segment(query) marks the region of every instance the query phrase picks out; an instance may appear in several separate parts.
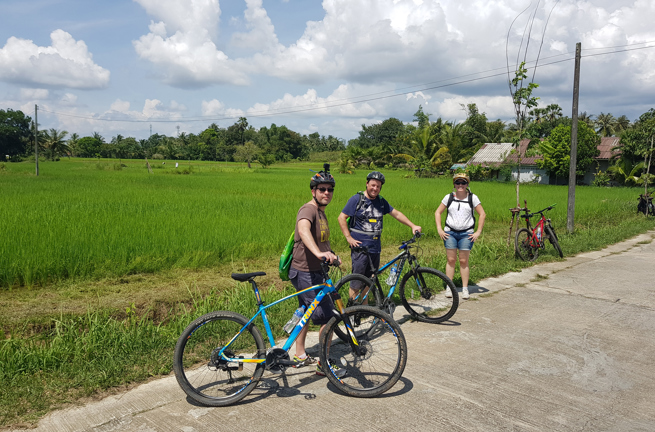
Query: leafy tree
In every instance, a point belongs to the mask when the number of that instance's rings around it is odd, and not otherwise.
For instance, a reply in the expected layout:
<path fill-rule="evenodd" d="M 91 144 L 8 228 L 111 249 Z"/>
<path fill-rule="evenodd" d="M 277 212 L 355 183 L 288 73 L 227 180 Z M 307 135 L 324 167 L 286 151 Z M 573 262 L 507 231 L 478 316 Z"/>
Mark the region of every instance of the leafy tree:
<path fill-rule="evenodd" d="M 251 168 L 251 162 L 259 155 L 259 150 L 252 141 L 247 141 L 244 145 L 236 147 L 234 158 L 237 161 L 243 161 L 247 162 L 248 168 Z"/>
<path fill-rule="evenodd" d="M 12 160 L 27 152 L 27 147 L 33 135 L 30 128 L 31 122 L 31 118 L 27 116 L 21 111 L 15 111 L 10 108 L 5 111 L 0 109 L 0 156 L 4 159 L 7 154 Z"/>
<path fill-rule="evenodd" d="M 262 153 L 258 156 L 257 161 L 263 167 L 261 168 L 266 168 L 273 164 L 275 162 L 275 158 L 273 155 L 266 153 Z"/>
<path fill-rule="evenodd" d="M 620 159 L 616 164 L 608 168 L 608 170 L 616 181 L 627 186 L 634 186 L 638 184 L 640 179 L 639 175 L 644 168 L 644 163 L 640 162 L 635 164 L 628 159 Z"/>
<path fill-rule="evenodd" d="M 367 149 L 392 142 L 397 140 L 399 136 L 403 134 L 405 127 L 401 120 L 394 118 L 389 118 L 380 123 L 369 126 L 363 125 L 358 138 L 351 141 L 351 145 L 354 145 L 363 149 Z"/>
<path fill-rule="evenodd" d="M 551 175 L 566 177 L 569 173 L 571 144 L 571 126 L 561 125 L 554 129 L 550 136 L 540 144 L 540 151 L 544 158 L 537 161 L 537 165 L 541 168 L 545 170 Z M 578 122 L 578 133 L 576 175 L 581 176 L 585 174 L 586 170 L 594 161 L 594 157 L 599 156 L 599 151 L 597 147 L 600 142 L 600 138 L 593 129 L 587 126 L 586 123 Z"/>
<path fill-rule="evenodd" d="M 419 105 L 419 108 L 415 114 L 414 112 L 414 121 L 418 123 L 418 129 L 422 129 L 430 126 L 429 114 L 424 113 L 423 110 L 422 105 Z"/>
<path fill-rule="evenodd" d="M 77 143 L 77 156 L 82 157 L 96 157 L 101 151 L 103 143 L 99 140 L 91 136 L 87 136 L 79 139 Z"/>

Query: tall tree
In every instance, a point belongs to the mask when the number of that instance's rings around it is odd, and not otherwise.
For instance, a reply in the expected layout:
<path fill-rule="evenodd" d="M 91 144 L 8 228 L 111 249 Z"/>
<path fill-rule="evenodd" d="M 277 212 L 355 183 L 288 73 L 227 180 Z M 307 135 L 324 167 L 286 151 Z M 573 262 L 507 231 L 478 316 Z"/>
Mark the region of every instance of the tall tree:
<path fill-rule="evenodd" d="M 550 175 L 554 175 L 560 177 L 566 177 L 569 173 L 571 144 L 571 126 L 561 125 L 554 129 L 550 136 L 539 144 L 543 159 L 537 161 L 537 165 L 541 168 L 546 170 Z M 576 175 L 581 176 L 585 174 L 586 170 L 594 161 L 594 157 L 599 156 L 599 151 L 597 147 L 600 142 L 600 138 L 593 129 L 589 127 L 583 122 L 578 122 L 578 136 L 576 170 Z"/>
<path fill-rule="evenodd" d="M 5 111 L 0 109 L 0 155 L 4 161 L 6 155 L 12 159 L 26 153 L 32 136 L 31 127 L 31 118 L 25 115 L 22 111 L 16 111 L 9 109 Z"/>

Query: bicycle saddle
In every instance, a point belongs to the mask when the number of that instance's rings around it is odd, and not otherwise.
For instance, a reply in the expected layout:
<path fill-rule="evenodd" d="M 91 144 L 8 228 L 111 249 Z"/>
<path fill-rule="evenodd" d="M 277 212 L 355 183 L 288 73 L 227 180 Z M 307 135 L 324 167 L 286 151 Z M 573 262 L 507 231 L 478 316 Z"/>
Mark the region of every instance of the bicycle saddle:
<path fill-rule="evenodd" d="M 264 276 L 267 274 L 264 272 L 252 272 L 250 273 L 232 273 L 231 275 L 232 279 L 243 282 L 247 281 L 255 277 L 260 276 Z"/>

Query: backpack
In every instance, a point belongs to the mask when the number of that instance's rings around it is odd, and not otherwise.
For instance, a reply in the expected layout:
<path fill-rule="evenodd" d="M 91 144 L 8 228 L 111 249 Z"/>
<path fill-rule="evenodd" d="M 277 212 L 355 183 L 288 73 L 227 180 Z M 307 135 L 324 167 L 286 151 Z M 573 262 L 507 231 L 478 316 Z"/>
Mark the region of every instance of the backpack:
<path fill-rule="evenodd" d="M 475 215 L 472 197 L 473 195 L 469 189 L 468 198 L 468 203 L 471 210 L 473 221 L 473 225 L 469 227 L 462 230 L 455 230 L 446 223 L 445 225 L 449 227 L 451 231 L 456 232 L 464 232 L 469 230 L 475 227 L 476 220 Z M 451 205 L 455 200 L 455 194 L 451 193 L 448 199 L 447 205 L 446 206 L 448 210 Z M 459 199 L 458 202 L 462 202 Z"/>
<path fill-rule="evenodd" d="M 361 191 L 358 192 L 359 196 L 359 200 L 354 213 L 352 217 L 350 216 L 346 219 L 348 224 L 349 229 L 350 229 L 354 228 L 355 224 L 355 217 L 356 213 L 360 210 L 364 202 L 364 193 Z"/>
<path fill-rule="evenodd" d="M 279 267 L 279 276 L 281 280 L 285 281 L 289 281 L 289 277 L 288 275 L 292 260 L 293 256 L 293 248 L 295 243 L 294 239 L 295 229 L 291 234 L 291 235 L 287 243 L 284 248 L 280 258 Z"/>

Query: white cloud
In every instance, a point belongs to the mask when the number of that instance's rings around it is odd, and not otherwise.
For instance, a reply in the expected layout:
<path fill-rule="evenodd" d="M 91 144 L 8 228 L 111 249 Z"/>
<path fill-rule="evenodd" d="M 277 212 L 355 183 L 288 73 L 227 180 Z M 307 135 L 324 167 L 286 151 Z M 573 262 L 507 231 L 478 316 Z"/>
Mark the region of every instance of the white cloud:
<path fill-rule="evenodd" d="M 33 84 L 43 86 L 83 89 L 95 89 L 107 87 L 110 76 L 110 72 L 94 63 L 92 57 L 83 41 L 77 41 L 68 33 L 62 30 L 55 30 L 50 35 L 52 43 L 50 47 L 39 47 L 30 40 L 10 37 L 5 45 L 0 51 L 0 80 L 13 83 Z"/>
<path fill-rule="evenodd" d="M 142 58 L 154 64 L 162 74 L 164 82 L 175 86 L 184 87 L 205 86 L 211 84 L 225 84 L 244 85 L 248 83 L 248 79 L 241 66 L 229 59 L 226 54 L 217 48 L 213 40 L 216 32 L 220 11 L 218 0 L 195 0 L 191 2 L 175 0 L 135 0 L 145 8 L 147 12 L 162 20 L 157 22 L 151 21 L 150 32 L 133 42 L 137 54 Z"/>
<path fill-rule="evenodd" d="M 46 100 L 50 97 L 48 89 L 26 88 L 20 88 L 20 99 L 23 100 L 33 101 L 38 100 Z"/>

